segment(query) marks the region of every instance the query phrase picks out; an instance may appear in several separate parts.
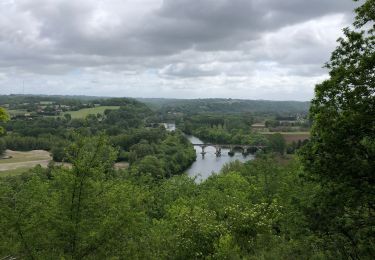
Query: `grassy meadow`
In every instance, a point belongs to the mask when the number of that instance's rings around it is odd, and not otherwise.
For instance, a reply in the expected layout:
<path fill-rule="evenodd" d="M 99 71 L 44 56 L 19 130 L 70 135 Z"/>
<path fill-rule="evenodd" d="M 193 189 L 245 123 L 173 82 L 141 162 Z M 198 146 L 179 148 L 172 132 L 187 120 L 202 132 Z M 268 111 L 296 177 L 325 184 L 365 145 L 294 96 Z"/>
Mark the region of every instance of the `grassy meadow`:
<path fill-rule="evenodd" d="M 43 167 L 47 167 L 52 158 L 49 152 L 41 150 L 36 150 L 25 152 L 7 150 L 4 156 L 0 160 L 0 177 L 9 176 L 13 176 L 21 174 L 38 165 L 40 165 Z"/>
<path fill-rule="evenodd" d="M 118 106 L 97 106 L 99 107 L 87 108 L 76 111 L 67 111 L 62 113 L 65 114 L 70 114 L 72 118 L 73 119 L 77 119 L 84 118 L 91 114 L 93 114 L 95 115 L 99 113 L 100 114 L 104 114 L 104 111 L 108 109 L 110 109 L 115 110 L 121 108 Z"/>

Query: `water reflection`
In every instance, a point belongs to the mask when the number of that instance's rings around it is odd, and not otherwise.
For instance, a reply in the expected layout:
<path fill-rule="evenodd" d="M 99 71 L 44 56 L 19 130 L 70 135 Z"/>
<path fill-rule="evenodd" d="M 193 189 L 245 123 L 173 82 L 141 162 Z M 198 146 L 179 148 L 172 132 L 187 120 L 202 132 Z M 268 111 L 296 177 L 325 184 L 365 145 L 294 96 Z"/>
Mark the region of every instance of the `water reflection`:
<path fill-rule="evenodd" d="M 228 153 L 230 150 L 226 148 L 222 148 L 221 152 L 221 156 L 217 157 L 215 153 L 216 151 L 215 147 L 209 146 L 205 148 L 206 155 L 202 156 L 202 148 L 198 146 L 193 147 L 196 151 L 197 156 L 196 160 L 187 171 L 188 175 L 194 178 L 196 177 L 196 181 L 199 182 L 203 181 L 213 174 L 219 172 L 225 164 L 236 161 L 237 160 L 243 162 L 254 159 L 254 155 L 248 154 L 250 155 L 245 156 L 240 152 L 236 152 L 233 156 L 229 156 Z M 203 142 L 198 138 L 194 136 L 187 136 L 189 141 L 194 144 L 203 144 Z M 175 124 L 171 123 L 164 123 L 165 128 L 169 131 L 175 131 Z"/>
<path fill-rule="evenodd" d="M 196 150 L 197 156 L 196 160 L 187 171 L 188 175 L 192 177 L 196 177 L 197 182 L 200 182 L 206 179 L 214 173 L 218 173 L 222 168 L 225 164 L 238 160 L 242 162 L 254 159 L 254 155 L 249 155 L 245 156 L 240 152 L 236 152 L 233 156 L 229 156 L 228 153 L 231 150 L 223 148 L 221 152 L 221 156 L 217 157 L 215 153 L 216 151 L 215 147 L 210 146 L 205 148 L 206 153 L 203 157 L 201 153 L 202 149 L 198 145 L 193 148 Z M 190 142 L 196 144 L 202 144 L 203 142 L 195 136 L 187 136 Z"/>

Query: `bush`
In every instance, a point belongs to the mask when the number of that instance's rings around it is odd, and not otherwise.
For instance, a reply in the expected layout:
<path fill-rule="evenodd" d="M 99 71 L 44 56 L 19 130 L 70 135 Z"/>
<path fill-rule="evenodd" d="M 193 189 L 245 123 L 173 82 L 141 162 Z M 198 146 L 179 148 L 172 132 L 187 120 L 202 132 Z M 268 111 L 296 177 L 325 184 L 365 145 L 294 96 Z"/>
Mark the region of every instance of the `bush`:
<path fill-rule="evenodd" d="M 60 146 L 57 146 L 53 147 L 51 151 L 52 155 L 54 161 L 59 162 L 67 161 L 65 160 L 66 158 L 65 154 L 66 155 L 64 147 Z"/>
<path fill-rule="evenodd" d="M 6 142 L 2 139 L 0 139 L 0 156 L 3 155 L 6 149 Z"/>

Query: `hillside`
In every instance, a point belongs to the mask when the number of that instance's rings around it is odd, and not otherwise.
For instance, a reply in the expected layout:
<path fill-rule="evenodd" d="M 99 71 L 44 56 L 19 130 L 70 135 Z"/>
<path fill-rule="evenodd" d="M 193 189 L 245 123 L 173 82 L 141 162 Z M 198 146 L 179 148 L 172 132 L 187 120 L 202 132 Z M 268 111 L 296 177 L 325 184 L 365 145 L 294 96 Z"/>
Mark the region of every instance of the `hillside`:
<path fill-rule="evenodd" d="M 241 113 L 245 112 L 260 113 L 279 113 L 284 114 L 307 113 L 311 102 L 287 101 L 279 101 L 257 100 L 227 99 L 164 99 L 154 98 L 150 99 L 146 98 L 139 98 L 138 100 L 144 103 L 153 109 L 159 109 L 162 111 L 169 111 L 187 113 L 195 114 L 208 112 L 219 113 Z"/>

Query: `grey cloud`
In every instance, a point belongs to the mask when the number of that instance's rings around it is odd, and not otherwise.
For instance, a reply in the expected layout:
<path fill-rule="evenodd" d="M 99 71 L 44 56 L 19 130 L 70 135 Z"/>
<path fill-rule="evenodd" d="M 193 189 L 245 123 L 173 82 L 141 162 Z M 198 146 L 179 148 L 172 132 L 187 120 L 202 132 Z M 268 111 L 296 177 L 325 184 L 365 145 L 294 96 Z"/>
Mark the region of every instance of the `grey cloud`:
<path fill-rule="evenodd" d="M 351 0 L 162 0 L 83 0 L 77 1 L 55 0 L 18 0 L 0 2 L 0 74 L 10 82 L 13 75 L 33 74 L 35 78 L 62 77 L 70 84 L 69 91 L 79 87 L 79 77 L 71 71 L 79 70 L 81 74 L 88 75 L 88 82 L 97 82 L 96 74 L 105 77 L 113 77 L 117 73 L 122 76 L 110 81 L 112 94 L 123 85 L 131 84 L 135 87 L 143 86 L 150 89 L 158 88 L 159 84 L 175 86 L 177 90 L 184 88 L 175 81 L 183 79 L 183 85 L 195 84 L 199 86 L 203 84 L 218 85 L 225 89 L 225 82 L 232 84 L 239 84 L 239 89 L 250 87 L 249 82 L 259 82 L 258 76 L 259 72 L 278 75 L 286 75 L 302 77 L 316 77 L 326 74 L 321 68 L 335 45 L 335 40 L 342 26 L 346 25 L 355 5 Z"/>
<path fill-rule="evenodd" d="M 332 13 L 349 12 L 353 6 L 352 1 L 334 0 L 319 0 L 315 1 L 299 0 L 280 1 L 276 0 L 208 0 L 202 1 L 180 0 L 165 0 L 159 9 L 150 13 L 136 24 L 130 27 L 125 25 L 133 22 L 127 19 L 127 11 L 124 7 L 101 9 L 98 1 L 83 0 L 79 1 L 56 1 L 35 0 L 21 2 L 18 8 L 23 12 L 29 12 L 38 25 L 39 40 L 49 41 L 54 53 L 78 53 L 87 55 L 122 56 L 170 55 L 192 47 L 202 51 L 220 50 L 229 50 L 234 48 L 244 41 L 257 39 L 262 33 L 279 29 L 286 25 L 297 23 Z M 101 12 L 106 14 L 105 10 L 110 17 L 100 19 Z M 111 19 L 118 19 L 118 23 L 110 23 Z"/>
<path fill-rule="evenodd" d="M 201 1 L 179 0 L 165 0 L 160 9 L 152 19 L 153 23 L 142 32 L 146 41 L 150 41 L 158 43 L 161 45 L 169 45 L 172 51 L 191 47 L 200 50 L 223 50 L 232 49 L 242 42 L 257 39 L 264 33 L 276 30 L 286 26 L 321 17 L 325 15 L 339 13 L 350 13 L 355 6 L 351 1 L 335 0 L 317 0 L 313 1 L 305 0 L 292 0 L 288 1 L 272 0 L 211 0 Z"/>

